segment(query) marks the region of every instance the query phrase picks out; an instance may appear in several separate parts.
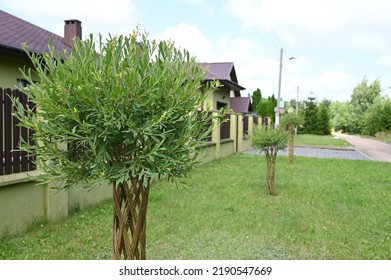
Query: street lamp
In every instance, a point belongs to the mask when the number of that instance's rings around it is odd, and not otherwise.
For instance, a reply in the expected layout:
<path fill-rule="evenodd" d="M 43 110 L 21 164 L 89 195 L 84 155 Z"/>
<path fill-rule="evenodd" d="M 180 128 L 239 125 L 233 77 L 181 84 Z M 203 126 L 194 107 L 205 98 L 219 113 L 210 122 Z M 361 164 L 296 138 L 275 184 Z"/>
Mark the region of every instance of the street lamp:
<path fill-rule="evenodd" d="M 280 108 L 281 84 L 282 73 L 283 61 L 283 50 L 281 47 L 280 54 L 280 61 L 279 74 L 278 93 L 277 101 L 277 105 L 275 109 L 275 126 L 276 128 L 279 124 Z M 297 58 L 298 57 L 290 57 L 289 60 L 293 60 Z"/>

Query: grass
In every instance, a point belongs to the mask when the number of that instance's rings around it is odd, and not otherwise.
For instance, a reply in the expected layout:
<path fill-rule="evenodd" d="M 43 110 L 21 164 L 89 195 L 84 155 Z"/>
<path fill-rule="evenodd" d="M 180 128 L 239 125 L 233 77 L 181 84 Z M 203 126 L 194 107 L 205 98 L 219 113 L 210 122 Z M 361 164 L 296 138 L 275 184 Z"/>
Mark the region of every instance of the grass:
<path fill-rule="evenodd" d="M 235 155 L 199 167 L 190 173 L 186 181 L 188 187 L 179 187 L 162 181 L 155 184 L 151 190 L 148 214 L 147 237 L 147 259 L 358 259 L 391 259 L 391 179 L 389 163 L 361 161 L 296 157 L 294 164 L 288 166 L 286 157 L 278 156 L 276 178 L 277 196 L 266 196 L 264 175 L 266 165 L 264 156 Z M 111 259 L 111 229 L 112 209 L 111 200 L 86 211 L 79 213 L 59 223 L 38 225 L 29 232 L 0 241 L 0 259 Z"/>
<path fill-rule="evenodd" d="M 375 140 L 381 141 L 386 143 L 391 144 L 391 132 L 380 132 L 375 134 L 377 135 L 375 136 L 364 135 L 358 134 L 354 136 L 356 136 L 370 139 Z"/>
<path fill-rule="evenodd" d="M 320 148 L 324 147 L 339 149 L 353 149 L 353 146 L 348 142 L 342 139 L 335 138 L 334 136 L 330 135 L 324 135 L 302 134 L 298 134 L 296 135 L 295 136 L 295 145 L 298 146 L 321 147 Z"/>
<path fill-rule="evenodd" d="M 375 139 L 378 140 L 382 141 L 386 143 L 391 144 L 391 132 L 379 132 L 378 134 L 377 132 Z"/>

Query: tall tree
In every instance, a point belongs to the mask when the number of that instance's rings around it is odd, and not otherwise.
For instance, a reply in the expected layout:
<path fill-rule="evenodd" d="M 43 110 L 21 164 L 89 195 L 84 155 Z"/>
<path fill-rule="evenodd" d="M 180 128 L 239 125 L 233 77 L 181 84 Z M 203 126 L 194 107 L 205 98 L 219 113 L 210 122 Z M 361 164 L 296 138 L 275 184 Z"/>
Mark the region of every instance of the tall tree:
<path fill-rule="evenodd" d="M 317 117 L 318 121 L 318 129 L 317 134 L 322 135 L 329 135 L 331 132 L 330 121 L 329 106 L 331 102 L 325 99 L 318 105 L 318 113 Z"/>
<path fill-rule="evenodd" d="M 388 97 L 379 97 L 381 96 L 375 98 L 374 105 L 370 106 L 363 117 L 364 128 L 363 131 L 366 134 L 373 136 L 379 132 L 386 132 L 391 131 L 391 99 Z"/>
<path fill-rule="evenodd" d="M 262 98 L 262 94 L 260 89 L 258 87 L 257 90 L 254 91 L 252 95 L 252 105 L 253 111 L 257 113 L 258 115 L 263 116 L 259 114 L 259 109 Z"/>
<path fill-rule="evenodd" d="M 379 80 L 375 80 L 368 86 L 368 81 L 365 77 L 360 84 L 355 87 L 351 96 L 351 99 L 349 113 L 350 113 L 349 128 L 350 132 L 357 133 L 364 133 L 364 126 L 363 117 L 369 107 L 373 104 L 376 97 L 380 96 L 381 90 L 381 85 Z"/>
<path fill-rule="evenodd" d="M 272 96 L 268 97 L 268 115 L 272 120 L 272 123 L 275 123 L 275 111 L 274 111 L 277 106 L 277 100 L 273 94 Z"/>
<path fill-rule="evenodd" d="M 25 145 L 24 149 L 36 156 L 39 169 L 44 172 L 41 178 L 44 182 L 55 182 L 59 187 L 67 189 L 76 183 L 92 188 L 94 182 L 110 182 L 113 190 L 114 215 L 113 224 L 113 258 L 118 259 L 146 259 L 146 218 L 149 192 L 152 178 L 164 176 L 169 179 L 184 175 L 195 163 L 199 145 L 203 144 L 208 132 L 204 130 L 209 120 L 208 112 L 200 112 L 196 109 L 214 88 L 208 86 L 201 92 L 201 83 L 204 73 L 196 64 L 196 59 L 185 50 L 177 49 L 172 42 L 150 40 L 137 30 L 130 36 L 111 37 L 105 42 L 99 37 L 98 53 L 92 36 L 86 41 L 76 40 L 72 53 L 57 53 L 51 44 L 48 52 L 40 56 L 28 53 L 33 63 L 35 72 L 40 79 L 40 83 L 34 83 L 30 72 L 25 73 L 24 78 L 32 85 L 24 90 L 30 99 L 38 107 L 36 111 L 23 107 L 18 101 L 18 117 L 21 121 L 21 125 L 35 131 L 34 138 L 35 145 Z"/>
<path fill-rule="evenodd" d="M 304 121 L 303 127 L 298 130 L 299 133 L 308 134 L 317 134 L 319 130 L 318 115 L 318 110 L 316 98 L 311 92 L 311 94 L 304 103 L 305 109 L 304 108 L 303 123 Z"/>
<path fill-rule="evenodd" d="M 350 102 L 346 101 L 345 102 L 335 101 L 330 106 L 331 124 L 335 131 L 340 131 L 344 132 L 349 131 L 349 122 L 350 116 L 349 114 Z"/>

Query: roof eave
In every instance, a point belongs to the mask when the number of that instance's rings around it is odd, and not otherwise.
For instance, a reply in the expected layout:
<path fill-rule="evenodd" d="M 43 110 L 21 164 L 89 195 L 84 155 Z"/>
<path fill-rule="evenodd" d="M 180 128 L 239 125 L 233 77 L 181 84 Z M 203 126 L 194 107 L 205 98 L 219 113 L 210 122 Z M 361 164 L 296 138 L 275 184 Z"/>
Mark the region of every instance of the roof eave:
<path fill-rule="evenodd" d="M 1 44 L 0 45 L 0 54 L 12 56 L 19 57 L 27 57 L 27 55 L 23 49 L 16 48 L 14 47 Z"/>
<path fill-rule="evenodd" d="M 222 79 L 217 79 L 220 83 L 227 87 L 231 90 L 236 91 L 240 91 L 245 89 L 245 88 L 234 82 L 230 80 Z M 214 81 L 211 79 L 204 79 L 203 82 L 209 82 Z"/>

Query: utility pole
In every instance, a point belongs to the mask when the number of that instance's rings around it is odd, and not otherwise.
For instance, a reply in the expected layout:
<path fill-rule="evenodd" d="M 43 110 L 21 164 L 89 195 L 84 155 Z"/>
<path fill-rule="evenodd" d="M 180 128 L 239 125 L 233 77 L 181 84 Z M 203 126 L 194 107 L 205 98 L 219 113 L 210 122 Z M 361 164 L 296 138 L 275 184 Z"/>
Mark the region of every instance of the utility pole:
<path fill-rule="evenodd" d="M 280 60 L 279 75 L 278 92 L 277 105 L 275 109 L 275 126 L 276 128 L 279 124 L 280 108 L 280 104 L 281 86 L 282 73 L 283 61 L 283 50 L 281 47 L 280 54 Z"/>

